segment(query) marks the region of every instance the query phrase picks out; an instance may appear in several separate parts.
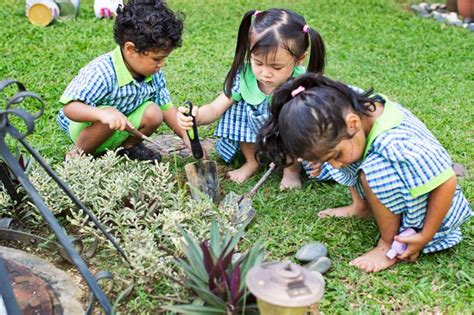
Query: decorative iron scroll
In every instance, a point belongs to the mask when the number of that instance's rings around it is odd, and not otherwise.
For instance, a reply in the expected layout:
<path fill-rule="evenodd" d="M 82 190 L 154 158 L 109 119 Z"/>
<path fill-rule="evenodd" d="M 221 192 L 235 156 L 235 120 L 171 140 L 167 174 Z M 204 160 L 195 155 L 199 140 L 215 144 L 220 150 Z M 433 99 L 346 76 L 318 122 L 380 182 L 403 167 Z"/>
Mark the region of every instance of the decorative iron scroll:
<path fill-rule="evenodd" d="M 0 96 L 6 104 L 5 109 L 0 109 L 0 157 L 13 175 L 15 181 L 24 188 L 29 198 L 35 205 L 69 258 L 85 280 L 92 294 L 99 302 L 106 314 L 113 314 L 113 307 L 102 289 L 73 245 L 71 237 L 65 233 L 53 214 L 25 174 L 20 164 L 10 151 L 5 141 L 5 137 L 9 135 L 15 139 L 26 149 L 72 201 L 85 212 L 95 225 L 113 245 L 127 263 L 130 263 L 126 255 L 113 238 L 98 221 L 96 217 L 73 193 L 44 160 L 24 139 L 33 132 L 35 125 L 34 121 L 44 113 L 44 103 L 40 96 L 32 92 L 28 92 L 23 84 L 15 80 L 7 79 L 0 82 Z M 21 103 L 28 98 L 34 98 L 40 105 L 39 111 L 32 114 L 23 109 L 15 106 Z M 13 117 L 19 118 L 25 125 L 27 131 L 21 132 L 10 122 Z M 2 93 L 6 87 L 16 86 L 18 90 L 14 95 L 9 98 Z M 11 187 L 12 181 L 6 180 L 4 176 L 0 178 L 7 188 L 7 192 L 12 193 Z M 15 302 L 9 304 L 5 301 L 6 308 L 10 307 L 13 315 L 17 307 Z M 5 286 L 5 292 L 0 289 L 0 294 L 5 297 L 9 296 L 9 286 Z M 17 200 L 18 196 L 14 195 L 11 197 Z M 7 277 L 2 283 L 9 282 Z M 3 266 L 0 261 L 0 272 Z M 0 278 L 5 275 L 0 273 Z"/>

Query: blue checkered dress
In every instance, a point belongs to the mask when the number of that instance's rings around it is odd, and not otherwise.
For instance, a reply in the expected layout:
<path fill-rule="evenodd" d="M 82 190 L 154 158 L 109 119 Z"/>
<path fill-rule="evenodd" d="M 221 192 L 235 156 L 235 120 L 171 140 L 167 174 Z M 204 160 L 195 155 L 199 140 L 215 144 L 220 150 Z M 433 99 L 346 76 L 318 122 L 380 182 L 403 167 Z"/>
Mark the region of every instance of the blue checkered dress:
<path fill-rule="evenodd" d="M 235 77 L 232 89 L 232 98 L 235 102 L 223 115 L 220 120 L 214 134 L 219 138 L 216 145 L 216 150 L 220 157 L 227 163 L 231 161 L 240 148 L 239 142 L 255 143 L 257 134 L 259 130 L 263 125 L 269 116 L 269 97 L 265 98 L 260 104 L 254 105 L 250 104 L 244 99 L 240 93 L 240 70 Z M 249 68 L 247 71 L 251 71 Z"/>
<path fill-rule="evenodd" d="M 341 169 L 335 169 L 327 162 L 323 164 L 321 173 L 317 180 L 327 180 L 331 179 L 341 184 L 351 186 L 355 185 L 362 196 L 364 196 L 358 173 L 361 169 L 365 173 L 369 186 L 378 199 L 392 212 L 401 216 L 400 232 L 410 226 L 418 231 L 422 229 L 427 209 L 429 193 L 433 188 L 424 189 L 432 180 L 444 176 L 448 178 L 453 173 L 451 159 L 446 151 L 421 121 L 416 118 L 412 113 L 398 104 L 388 101 L 385 106 L 393 106 L 402 116 L 400 123 L 392 128 L 384 131 L 375 138 L 368 149 L 363 161 Z M 460 225 L 473 215 L 471 208 L 458 185 L 449 210 L 440 228 L 433 238 L 423 249 L 423 253 L 429 253 L 445 249 L 454 246 L 462 240 Z M 305 169 L 309 175 L 309 167 L 304 163 Z"/>
<path fill-rule="evenodd" d="M 94 107 L 101 106 L 113 106 L 125 115 L 128 115 L 141 105 L 147 101 L 151 101 L 157 104 L 164 110 L 171 107 L 170 93 L 166 87 L 166 82 L 164 74 L 160 71 L 140 82 L 134 80 L 126 69 L 118 46 L 115 50 L 98 57 L 81 69 L 79 73 L 68 86 L 61 98 L 60 103 L 66 104 L 74 100 L 77 100 Z M 57 121 L 61 128 L 69 135 L 69 120 L 61 109 L 57 116 Z"/>

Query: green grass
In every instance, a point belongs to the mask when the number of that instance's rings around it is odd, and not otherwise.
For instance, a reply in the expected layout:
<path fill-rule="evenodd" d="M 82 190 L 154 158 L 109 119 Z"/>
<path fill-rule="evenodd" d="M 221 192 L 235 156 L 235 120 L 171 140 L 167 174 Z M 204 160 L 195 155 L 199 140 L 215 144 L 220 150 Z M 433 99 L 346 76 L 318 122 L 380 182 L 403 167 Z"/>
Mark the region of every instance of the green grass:
<path fill-rule="evenodd" d="M 473 175 L 474 67 L 474 34 L 462 28 L 446 27 L 432 20 L 418 18 L 407 10 L 408 4 L 402 1 L 388 0 L 317 1 L 313 0 L 289 1 L 276 0 L 250 1 L 207 1 L 169 0 L 171 7 L 186 14 L 183 46 L 168 58 L 165 71 L 175 105 L 189 98 L 197 104 L 205 104 L 218 95 L 233 56 L 236 34 L 242 14 L 250 9 L 262 10 L 272 7 L 287 7 L 304 15 L 310 25 L 319 30 L 327 45 L 327 75 L 364 88 L 372 87 L 404 104 L 422 120 L 452 155 L 454 161 L 463 164 Z M 374 246 L 378 233 L 374 220 L 340 219 L 318 219 L 315 214 L 322 209 L 348 204 L 350 197 L 346 188 L 328 184 L 306 182 L 302 190 L 283 193 L 278 192 L 279 175 L 273 175 L 253 200 L 258 214 L 247 235 L 249 242 L 259 237 L 265 240 L 272 258 L 279 259 L 292 256 L 303 243 L 315 240 L 327 243 L 334 266 L 326 276 L 326 292 L 319 308 L 325 313 L 415 313 L 440 311 L 447 314 L 470 313 L 474 311 L 474 280 L 473 265 L 474 227 L 472 220 L 463 226 L 464 241 L 454 248 L 440 253 L 422 256 L 416 264 L 398 264 L 389 270 L 375 274 L 366 274 L 349 266 L 348 262 Z M 46 103 L 46 112 L 37 122 L 36 131 L 28 140 L 42 155 L 53 161 L 60 161 L 71 144 L 55 123 L 61 93 L 80 68 L 97 56 L 114 48 L 112 34 L 113 20 L 97 20 L 93 15 L 92 0 L 82 0 L 80 15 L 76 20 L 54 24 L 46 28 L 31 26 L 24 15 L 24 0 L 3 0 L 0 9 L 0 56 L 0 78 L 15 78 L 43 97 Z M 150 303 L 145 292 L 140 292 L 130 303 L 131 309 L 153 313 L 154 303 Z M 260 173 L 242 187 L 222 180 L 223 193 L 233 190 L 241 193 L 251 188 Z M 473 176 L 469 176 L 460 181 L 467 199 L 472 203 L 474 196 Z M 203 135 L 211 135 L 214 125 L 200 128 Z M 164 126 L 159 132 L 170 132 Z"/>

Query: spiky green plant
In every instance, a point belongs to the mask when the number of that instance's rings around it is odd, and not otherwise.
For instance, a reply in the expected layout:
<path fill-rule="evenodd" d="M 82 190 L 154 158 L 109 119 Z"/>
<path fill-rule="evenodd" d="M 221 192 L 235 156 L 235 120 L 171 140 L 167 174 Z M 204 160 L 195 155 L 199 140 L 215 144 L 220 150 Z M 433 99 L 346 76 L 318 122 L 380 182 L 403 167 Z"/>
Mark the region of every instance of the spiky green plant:
<path fill-rule="evenodd" d="M 182 240 L 182 247 L 185 259 L 176 258 L 177 264 L 181 269 L 184 276 L 184 285 L 199 297 L 193 303 L 184 305 L 175 305 L 165 307 L 169 310 L 185 314 L 235 314 L 246 313 L 255 308 L 255 305 L 248 305 L 252 302 L 246 289 L 245 278 L 250 268 L 261 263 L 264 256 L 264 248 L 262 243 L 258 241 L 237 259 L 233 259 L 238 244 L 244 232 L 244 227 L 235 234 L 221 235 L 217 222 L 213 220 L 211 226 L 209 239 L 199 243 L 196 239 L 192 238 L 188 232 L 181 228 Z"/>

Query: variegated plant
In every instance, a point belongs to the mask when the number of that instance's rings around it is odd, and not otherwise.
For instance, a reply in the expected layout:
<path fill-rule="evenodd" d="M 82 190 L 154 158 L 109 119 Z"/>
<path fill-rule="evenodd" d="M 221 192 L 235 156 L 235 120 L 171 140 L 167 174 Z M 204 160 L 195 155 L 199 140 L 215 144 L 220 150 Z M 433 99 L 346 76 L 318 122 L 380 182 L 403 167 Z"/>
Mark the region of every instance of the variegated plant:
<path fill-rule="evenodd" d="M 198 202 L 194 201 L 179 188 L 168 163 L 151 164 L 120 158 L 111 152 L 99 158 L 87 156 L 76 157 L 55 165 L 54 169 L 62 179 L 86 206 L 91 209 L 108 231 L 113 234 L 130 259 L 134 272 L 130 273 L 127 266 L 123 265 L 123 270 L 116 270 L 125 284 L 132 280 L 147 291 L 155 287 L 158 282 L 165 283 L 173 287 L 170 291 L 182 298 L 187 296 L 182 287 L 169 280 L 165 275 L 177 276 L 173 256 L 181 254 L 179 225 L 189 230 L 192 235 L 199 239 L 204 239 L 211 228 L 211 218 L 217 218 L 222 230 L 233 233 L 236 229 L 231 222 L 232 215 L 217 207 L 210 201 L 202 200 Z M 45 172 L 37 164 L 33 164 L 28 172 L 28 176 L 55 215 L 66 217 L 68 224 L 64 227 L 69 231 L 73 230 L 84 237 L 91 236 L 103 239 L 102 234 L 96 229 L 82 210 L 78 209 Z M 37 210 L 25 198 L 25 202 L 15 209 L 15 213 L 22 214 L 20 218 L 26 229 L 30 226 L 41 231 L 42 220 Z M 11 199 L 0 191 L 0 217 L 8 215 L 7 211 L 13 207 Z M 114 253 L 113 248 L 107 255 Z M 104 241 L 103 245 L 111 245 Z"/>

